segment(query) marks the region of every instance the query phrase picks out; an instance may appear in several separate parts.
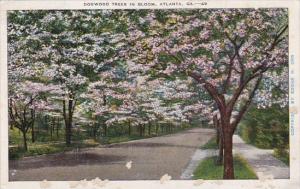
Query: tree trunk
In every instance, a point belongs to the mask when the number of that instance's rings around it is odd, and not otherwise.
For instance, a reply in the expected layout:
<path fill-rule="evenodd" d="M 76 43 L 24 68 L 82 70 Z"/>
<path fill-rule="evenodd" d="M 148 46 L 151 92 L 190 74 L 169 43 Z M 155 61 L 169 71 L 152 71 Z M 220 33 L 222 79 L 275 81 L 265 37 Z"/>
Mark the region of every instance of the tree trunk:
<path fill-rule="evenodd" d="M 73 100 L 68 100 L 68 115 L 66 109 L 67 109 L 66 106 L 66 102 L 67 101 L 63 100 L 63 111 L 65 123 L 65 141 L 67 146 L 70 146 L 71 144 L 71 137 L 72 121 L 72 114 L 73 104 Z"/>
<path fill-rule="evenodd" d="M 53 118 L 52 118 L 50 122 L 50 135 L 52 141 L 53 139 L 53 129 L 55 122 Z"/>
<path fill-rule="evenodd" d="M 220 135 L 219 138 L 218 144 L 219 148 L 219 152 L 217 162 L 218 165 L 222 165 L 223 163 L 224 149 L 224 144 L 223 146 L 224 141 L 223 143 L 223 138 L 221 134 L 221 133 L 218 134 Z"/>
<path fill-rule="evenodd" d="M 23 131 L 22 129 L 23 139 L 23 147 L 25 151 L 28 151 L 27 140 L 26 131 Z"/>
<path fill-rule="evenodd" d="M 224 141 L 224 167 L 223 178 L 226 179 L 234 179 L 234 173 L 233 160 L 232 147 L 233 143 L 232 138 L 233 136 L 228 128 L 225 130 L 223 126 L 223 130 L 226 131 L 223 133 Z"/>
<path fill-rule="evenodd" d="M 106 138 L 107 134 L 107 125 L 104 125 L 104 135 Z"/>
<path fill-rule="evenodd" d="M 155 129 L 156 135 L 158 135 L 159 124 L 157 122 L 156 124 L 156 128 Z"/>
<path fill-rule="evenodd" d="M 32 143 L 35 143 L 35 135 L 34 122 L 31 126 L 31 131 L 32 137 L 31 135 Z"/>
<path fill-rule="evenodd" d="M 141 124 L 139 127 L 139 133 L 141 137 L 143 133 L 143 129 Z"/>
<path fill-rule="evenodd" d="M 51 141 L 53 138 L 53 128 L 52 130 L 53 126 L 51 123 L 50 128 L 50 135 Z"/>
<path fill-rule="evenodd" d="M 148 127 L 148 134 L 150 137 L 151 133 L 151 124 L 149 122 Z"/>
<path fill-rule="evenodd" d="M 44 118 L 46 125 L 46 130 L 48 134 L 49 131 L 49 127 L 48 116 L 46 114 Z"/>
<path fill-rule="evenodd" d="M 131 133 L 131 122 L 129 120 L 128 130 L 128 134 L 130 137 Z"/>
<path fill-rule="evenodd" d="M 73 100 L 69 100 L 68 107 L 68 113 L 69 111 L 68 117 L 69 121 L 68 119 L 68 125 L 69 123 L 68 128 L 68 136 L 67 141 L 68 139 L 67 145 L 70 145 L 71 143 L 72 130 L 72 126 L 73 110 Z"/>
<path fill-rule="evenodd" d="M 97 136 L 97 123 L 94 123 L 93 132 L 93 138 L 96 142 Z"/>
<path fill-rule="evenodd" d="M 56 121 L 54 117 L 53 119 L 52 132 L 53 133 L 55 133 L 55 129 Z"/>
<path fill-rule="evenodd" d="M 60 121 L 58 117 L 56 127 L 56 135 L 58 139 L 59 136 L 59 127 Z"/>
<path fill-rule="evenodd" d="M 69 122 L 67 120 L 66 124 L 65 133 L 66 141 L 66 145 L 69 146 L 70 146 L 71 142 L 71 126 Z"/>
<path fill-rule="evenodd" d="M 218 145 L 219 152 L 218 155 L 217 162 L 215 162 L 219 165 L 222 165 L 223 163 L 223 154 L 224 156 L 223 151 L 224 149 L 223 144 L 224 140 L 223 142 L 222 130 L 221 126 L 220 121 L 217 116 L 218 115 L 214 115 L 213 120 L 214 124 L 216 128 L 217 133 L 216 135 L 217 139 L 216 137 L 216 142 Z"/>

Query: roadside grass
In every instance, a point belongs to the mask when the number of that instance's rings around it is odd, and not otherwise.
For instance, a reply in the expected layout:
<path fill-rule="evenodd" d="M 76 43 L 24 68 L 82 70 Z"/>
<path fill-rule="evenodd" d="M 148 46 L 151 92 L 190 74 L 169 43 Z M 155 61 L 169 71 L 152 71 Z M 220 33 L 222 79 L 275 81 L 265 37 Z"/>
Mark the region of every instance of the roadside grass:
<path fill-rule="evenodd" d="M 289 166 L 290 162 L 289 161 L 289 152 L 284 149 L 282 150 L 278 149 L 274 149 L 273 156 L 278 159 L 282 161 L 282 162 L 288 166 Z"/>
<path fill-rule="evenodd" d="M 132 135 L 134 136 L 124 135 L 126 136 L 122 136 L 108 137 L 103 137 L 99 140 L 101 140 L 101 144 L 110 144 L 124 142 L 135 140 L 143 139 L 147 138 L 151 138 L 153 136 L 142 136 Z"/>
<path fill-rule="evenodd" d="M 215 136 L 211 138 L 207 143 L 200 147 L 200 149 L 204 149 L 202 150 L 207 149 L 218 149 L 218 144 L 216 142 L 216 136 Z"/>
<path fill-rule="evenodd" d="M 99 143 L 94 141 L 95 140 L 86 140 L 78 142 L 76 141 L 71 144 L 71 146 L 66 146 L 64 142 L 57 142 L 37 143 L 32 143 L 28 146 L 28 150 L 29 151 L 25 152 L 22 146 L 15 146 L 10 148 L 9 151 L 9 159 L 18 159 L 23 157 L 40 155 L 58 153 L 63 152 L 70 151 L 77 148 L 83 148 L 94 147 L 98 145 L 99 145 Z"/>
<path fill-rule="evenodd" d="M 217 156 L 213 156 L 205 159 L 202 161 L 200 163 L 196 169 L 193 174 L 193 179 L 204 179 L 208 180 L 223 179 L 223 165 L 218 165 L 216 164 Z M 257 177 L 255 173 L 246 161 L 245 159 L 238 155 L 234 156 L 234 169 L 235 179 L 257 179 Z"/>
<path fill-rule="evenodd" d="M 72 144 L 68 148 L 65 144 L 64 135 L 64 130 L 59 130 L 59 132 L 53 132 L 52 135 L 46 130 L 41 130 L 36 133 L 36 140 L 33 144 L 31 141 L 31 134 L 32 133 L 28 132 L 28 138 L 27 142 L 28 146 L 28 152 L 24 151 L 23 146 L 23 140 L 21 132 L 17 129 L 9 129 L 9 159 L 18 159 L 24 157 L 58 153 L 72 150 L 77 148 L 81 148 L 94 147 L 101 144 L 110 144 L 142 139 L 166 135 L 180 132 L 186 130 L 191 129 L 196 127 L 191 125 L 189 126 L 185 126 L 170 130 L 159 128 L 158 133 L 156 133 L 155 127 L 152 127 L 149 134 L 147 129 L 143 136 L 139 136 L 139 132 L 137 129 L 132 131 L 132 136 L 124 133 L 119 133 L 113 130 L 110 131 L 107 136 L 98 136 L 94 138 L 86 133 L 82 133 L 74 131 L 72 137 Z"/>

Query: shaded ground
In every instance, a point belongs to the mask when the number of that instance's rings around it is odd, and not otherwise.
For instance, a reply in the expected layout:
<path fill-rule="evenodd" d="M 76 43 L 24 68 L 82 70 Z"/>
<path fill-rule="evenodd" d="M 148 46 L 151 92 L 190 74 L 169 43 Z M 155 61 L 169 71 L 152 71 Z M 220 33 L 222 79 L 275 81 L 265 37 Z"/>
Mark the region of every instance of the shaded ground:
<path fill-rule="evenodd" d="M 257 173 L 261 172 L 264 175 L 271 175 L 275 179 L 288 179 L 289 177 L 289 167 L 279 160 L 275 158 L 272 154 L 274 150 L 270 150 L 260 149 L 254 146 L 245 143 L 238 135 L 234 135 L 233 138 L 233 148 L 235 152 L 240 154 L 247 160 L 250 165 L 254 170 Z M 260 177 L 259 173 L 257 176 Z"/>
<path fill-rule="evenodd" d="M 188 165 L 192 156 L 197 148 L 201 145 L 205 144 L 214 134 L 214 130 L 210 129 L 196 128 L 190 130 L 184 131 L 180 133 L 129 142 L 104 146 L 96 148 L 84 149 L 64 153 L 34 157 L 29 157 L 18 160 L 11 160 L 9 163 L 10 169 L 10 173 L 9 177 L 10 181 L 18 181 L 54 180 L 74 180 L 91 179 L 98 177 L 102 179 L 117 180 L 158 180 L 163 175 L 167 173 L 172 176 L 172 179 L 179 179 L 182 173 Z M 127 169 L 125 165 L 127 161 L 132 161 L 132 169 Z"/>
<path fill-rule="evenodd" d="M 184 172 L 182 174 L 180 178 L 181 179 L 190 180 L 188 179 L 193 179 L 193 173 L 201 162 L 208 157 L 216 156 L 218 153 L 218 151 L 213 149 L 197 149 L 192 157 L 192 158 Z"/>
<path fill-rule="evenodd" d="M 233 150 L 234 154 L 241 155 L 249 164 L 256 174 L 258 178 L 262 178 L 262 176 L 271 176 L 275 179 L 285 179 L 289 178 L 289 167 L 279 160 L 272 155 L 273 150 L 260 149 L 254 146 L 245 143 L 238 135 L 233 135 Z M 193 179 L 193 173 L 201 162 L 208 157 L 214 156 L 218 154 L 218 150 L 214 149 L 201 149 L 196 150 L 192 158 L 187 167 L 181 176 L 181 179 Z M 207 144 L 202 147 L 208 146 L 214 148 L 214 144 Z"/>

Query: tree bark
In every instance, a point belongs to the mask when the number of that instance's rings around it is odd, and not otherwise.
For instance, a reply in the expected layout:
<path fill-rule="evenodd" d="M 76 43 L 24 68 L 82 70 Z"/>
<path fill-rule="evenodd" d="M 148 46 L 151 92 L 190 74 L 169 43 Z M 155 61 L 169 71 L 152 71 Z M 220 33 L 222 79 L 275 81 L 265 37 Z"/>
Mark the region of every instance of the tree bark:
<path fill-rule="evenodd" d="M 69 122 L 67 120 L 66 123 L 65 133 L 66 141 L 66 145 L 69 146 L 71 145 L 71 127 Z"/>
<path fill-rule="evenodd" d="M 139 133 L 141 137 L 143 134 L 143 126 L 141 124 L 139 127 Z"/>
<path fill-rule="evenodd" d="M 218 145 L 219 152 L 218 155 L 217 162 L 215 162 L 219 165 L 222 165 L 223 163 L 223 153 L 224 147 L 223 149 L 223 144 L 224 140 L 223 142 L 222 130 L 221 126 L 220 121 L 217 116 L 218 115 L 214 115 L 213 120 L 215 126 L 217 131 L 216 142 Z"/>
<path fill-rule="evenodd" d="M 96 142 L 96 140 L 97 136 L 96 138 L 97 128 L 97 123 L 94 123 L 93 130 L 93 138 Z"/>
<path fill-rule="evenodd" d="M 27 140 L 26 131 L 22 130 L 23 138 L 23 147 L 25 151 L 28 151 Z"/>
<path fill-rule="evenodd" d="M 234 179 L 234 170 L 233 161 L 232 146 L 233 144 L 231 131 L 230 133 L 229 130 L 222 129 L 226 132 L 223 133 L 224 139 L 224 167 L 223 178 L 226 179 Z"/>
<path fill-rule="evenodd" d="M 131 133 L 131 122 L 129 120 L 128 129 L 128 134 L 130 137 Z"/>
<path fill-rule="evenodd" d="M 53 138 L 53 128 L 52 130 L 53 126 L 53 122 L 50 126 L 50 135 L 51 141 Z"/>
<path fill-rule="evenodd" d="M 104 125 L 104 135 L 106 138 L 107 134 L 107 125 Z"/>
<path fill-rule="evenodd" d="M 220 133 L 219 140 L 218 142 L 219 150 L 217 162 L 218 165 L 222 165 L 223 163 L 224 149 L 224 147 L 223 142 L 224 144 L 223 138 L 221 134 L 221 131 Z"/>
<path fill-rule="evenodd" d="M 148 127 L 148 134 L 150 137 L 151 133 L 151 124 L 149 122 Z"/>
<path fill-rule="evenodd" d="M 75 109 L 76 103 L 76 98 L 74 101 L 74 95 L 71 93 L 69 93 L 68 96 L 69 98 L 67 99 L 68 103 L 67 105 L 66 102 L 65 95 L 63 95 L 64 99 L 63 100 L 63 115 L 65 123 L 65 137 L 66 145 L 69 146 L 71 145 L 72 129 L 72 125 L 73 113 Z"/>
<path fill-rule="evenodd" d="M 57 119 L 56 129 L 56 133 L 57 139 L 59 136 L 59 127 L 60 121 L 58 117 Z"/>
<path fill-rule="evenodd" d="M 71 114 L 72 108 L 72 100 L 69 100 L 68 103 L 68 107 L 67 109 L 66 106 L 66 102 L 67 101 L 63 100 L 63 111 L 65 123 L 65 141 L 67 146 L 70 146 L 71 144 L 71 127 L 72 123 L 69 121 L 72 121 L 72 119 L 69 119 L 73 116 Z M 67 115 L 67 110 L 68 108 L 68 113 Z"/>
<path fill-rule="evenodd" d="M 31 136 L 32 134 L 31 139 L 32 139 L 32 143 L 35 143 L 35 133 L 34 124 L 32 124 L 31 127 Z"/>

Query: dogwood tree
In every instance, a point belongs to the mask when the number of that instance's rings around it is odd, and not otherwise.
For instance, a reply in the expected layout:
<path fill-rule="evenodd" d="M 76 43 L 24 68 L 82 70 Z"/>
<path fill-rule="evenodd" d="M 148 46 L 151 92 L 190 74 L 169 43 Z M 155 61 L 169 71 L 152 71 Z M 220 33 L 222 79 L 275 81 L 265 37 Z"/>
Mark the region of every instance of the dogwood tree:
<path fill-rule="evenodd" d="M 24 97 L 20 98 L 20 102 L 32 97 L 32 91 L 42 100 L 42 91 L 48 91 L 47 101 L 56 106 L 60 105 L 66 128 L 66 144 L 71 145 L 73 117 L 77 107 L 83 108 L 84 116 L 107 116 L 106 124 L 111 125 L 115 122 L 128 122 L 142 126 L 154 120 L 164 119 L 176 122 L 185 121 L 195 114 L 207 115 L 211 119 L 214 111 L 220 123 L 220 130 L 224 147 L 224 179 L 234 179 L 232 148 L 232 135 L 253 100 L 263 108 L 274 103 L 287 104 L 287 96 L 273 98 L 278 94 L 269 92 L 277 89 L 276 84 L 284 87 L 282 78 L 286 77 L 288 53 L 287 22 L 287 10 L 283 9 L 194 9 L 192 10 L 133 10 L 115 11 L 111 10 L 91 11 L 10 11 L 8 28 L 9 50 L 9 75 L 13 85 L 9 86 L 13 94 L 14 88 L 28 80 L 34 86 L 41 89 L 20 92 Z M 10 107 L 19 107 L 19 111 L 23 109 L 18 103 L 10 103 Z M 32 106 L 30 99 L 24 106 Z M 18 111 L 10 109 L 14 115 Z M 82 120 L 90 122 L 90 118 Z"/>
<path fill-rule="evenodd" d="M 128 57 L 134 58 L 136 63 L 143 65 L 145 70 L 164 70 L 163 73 L 172 77 L 177 74 L 192 78 L 209 93 L 220 113 L 220 118 L 224 141 L 224 179 L 234 179 L 232 148 L 232 136 L 238 124 L 247 110 L 260 86 L 261 82 L 269 71 L 275 70 L 279 73 L 283 67 L 287 65 L 288 50 L 287 31 L 287 11 L 284 9 L 217 9 L 215 10 L 201 10 L 185 11 L 179 10 L 175 11 L 171 10 L 165 11 L 158 10 L 150 11 L 147 15 L 140 18 L 138 23 L 132 27 L 134 33 L 139 35 L 139 41 L 132 37 L 132 41 L 136 41 L 132 46 L 132 50 Z M 145 29 L 140 27 L 141 22 L 148 23 L 149 27 Z M 145 60 L 149 61 L 145 64 Z M 236 112 L 235 116 L 232 112 Z"/>
<path fill-rule="evenodd" d="M 114 28 L 117 28 L 123 23 L 119 20 L 118 24 L 114 24 L 114 14 L 118 14 L 111 11 L 16 11 L 10 14 L 10 35 L 10 41 L 17 45 L 17 49 L 21 49 L 24 51 L 16 51 L 11 57 L 15 56 L 19 59 L 29 61 L 30 66 L 41 65 L 42 69 L 39 71 L 43 73 L 39 79 L 46 83 L 50 83 L 57 86 L 58 90 L 52 95 L 62 103 L 62 113 L 64 118 L 66 131 L 66 144 L 70 146 L 74 111 L 76 106 L 80 100 L 80 96 L 86 89 L 89 82 L 97 79 L 97 74 L 106 69 L 118 58 L 116 52 L 122 48 L 122 41 L 125 37 L 120 33 L 114 33 Z M 16 65 L 17 61 L 12 61 Z"/>
<path fill-rule="evenodd" d="M 35 136 L 34 125 L 36 116 L 36 112 L 43 111 L 51 111 L 53 107 L 52 105 L 48 103 L 46 98 L 46 94 L 50 92 L 56 86 L 49 86 L 39 83 L 34 83 L 27 81 L 21 83 L 10 83 L 11 87 L 9 93 L 9 115 L 11 127 L 17 128 L 22 132 L 23 138 L 23 142 L 24 150 L 26 151 L 28 150 L 27 143 L 27 133 L 30 128 L 31 130 L 32 136 L 32 142 L 34 142 Z M 9 72 L 13 74 L 17 72 Z"/>

